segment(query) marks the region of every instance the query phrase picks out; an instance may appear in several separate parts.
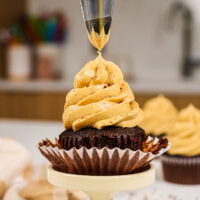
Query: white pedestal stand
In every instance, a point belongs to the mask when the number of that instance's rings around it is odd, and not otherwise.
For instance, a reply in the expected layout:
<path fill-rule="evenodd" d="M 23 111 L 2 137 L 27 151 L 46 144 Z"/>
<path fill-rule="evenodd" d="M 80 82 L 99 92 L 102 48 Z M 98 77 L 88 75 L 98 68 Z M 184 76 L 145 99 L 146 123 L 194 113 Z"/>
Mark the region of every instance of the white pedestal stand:
<path fill-rule="evenodd" d="M 56 186 L 61 187 L 72 190 L 79 190 L 83 191 L 89 195 L 90 199 L 91 200 L 111 200 L 113 195 L 118 192 L 122 191 L 126 191 L 135 190 L 148 186 L 154 183 L 155 181 L 155 169 L 153 165 L 152 164 L 149 170 L 140 173 L 127 175 L 115 176 L 94 176 L 78 175 L 70 174 L 59 172 L 55 170 L 50 165 L 48 168 L 48 181 L 52 184 Z"/>

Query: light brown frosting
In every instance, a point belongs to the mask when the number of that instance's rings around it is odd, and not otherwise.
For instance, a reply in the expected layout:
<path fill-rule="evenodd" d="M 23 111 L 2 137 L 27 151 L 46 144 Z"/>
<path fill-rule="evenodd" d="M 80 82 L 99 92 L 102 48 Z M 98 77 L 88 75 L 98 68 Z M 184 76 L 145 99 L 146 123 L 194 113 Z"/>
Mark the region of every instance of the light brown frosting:
<path fill-rule="evenodd" d="M 88 33 L 88 36 L 89 40 L 93 46 L 99 50 L 100 51 L 102 50 L 104 46 L 108 43 L 110 36 L 110 30 L 106 36 L 104 26 L 101 30 L 100 35 L 98 35 L 95 31 L 93 27 L 92 28 L 91 34 Z"/>
<path fill-rule="evenodd" d="M 87 127 L 93 127 L 98 129 L 102 129 L 103 127 L 108 126 L 133 127 L 137 125 L 141 122 L 143 118 L 143 114 L 138 104 L 134 99 L 134 96 L 128 84 L 123 80 L 123 76 L 118 66 L 111 62 L 104 60 L 100 54 L 96 59 L 86 64 L 80 72 L 75 76 L 74 83 L 74 89 L 69 92 L 66 97 L 66 101 L 64 109 L 63 118 L 65 129 L 71 129 L 71 128 L 75 131 Z"/>
<path fill-rule="evenodd" d="M 174 121 L 176 118 L 177 114 L 177 110 L 171 101 L 162 95 L 160 95 L 158 96 L 153 98 L 146 102 L 143 108 L 144 114 L 144 119 L 141 124 L 141 127 L 145 130 L 147 134 L 151 133 L 155 135 L 159 135 L 164 133 L 168 133 L 170 130 Z"/>
<path fill-rule="evenodd" d="M 176 121 L 175 122 L 170 132 L 169 133 L 168 138 L 172 145 L 170 150 L 169 151 L 170 154 L 174 155 L 193 156 L 200 155 L 200 110 L 196 108 L 192 105 L 189 105 L 189 106 L 181 110 Z"/>

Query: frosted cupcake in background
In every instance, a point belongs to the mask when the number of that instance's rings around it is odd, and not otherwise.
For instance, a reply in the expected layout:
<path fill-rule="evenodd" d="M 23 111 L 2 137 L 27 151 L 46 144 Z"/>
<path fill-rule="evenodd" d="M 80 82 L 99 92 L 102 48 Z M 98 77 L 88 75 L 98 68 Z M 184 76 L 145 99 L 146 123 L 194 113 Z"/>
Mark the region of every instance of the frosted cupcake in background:
<path fill-rule="evenodd" d="M 162 156 L 163 168 L 164 172 L 164 176 L 166 180 L 171 182 L 185 184 L 200 184 L 200 110 L 196 108 L 192 105 L 190 105 L 180 111 L 178 115 L 177 119 L 174 124 L 170 131 L 168 132 L 167 137 L 171 143 L 171 148 L 166 155 Z"/>
<path fill-rule="evenodd" d="M 167 134 L 170 130 L 175 119 L 176 119 L 178 111 L 174 105 L 169 99 L 162 95 L 160 95 L 151 99 L 146 102 L 143 108 L 144 114 L 144 119 L 140 125 L 145 130 L 147 134 L 150 134 L 155 136 L 159 136 Z"/>

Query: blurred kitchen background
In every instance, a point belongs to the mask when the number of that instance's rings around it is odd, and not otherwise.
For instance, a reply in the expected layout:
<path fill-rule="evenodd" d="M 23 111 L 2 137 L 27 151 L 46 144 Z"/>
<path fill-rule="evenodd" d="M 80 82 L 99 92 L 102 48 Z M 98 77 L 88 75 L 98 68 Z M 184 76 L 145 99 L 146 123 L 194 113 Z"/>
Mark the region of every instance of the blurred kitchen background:
<path fill-rule="evenodd" d="M 73 80 L 74 76 L 83 66 L 88 61 L 95 58 L 97 54 L 95 49 L 91 45 L 87 37 L 86 30 L 82 17 L 79 0 L 0 0 L 0 118 L 15 118 L 49 120 L 61 120 L 66 93 L 73 87 Z M 149 98 L 157 94 L 162 93 L 171 98 L 177 107 L 182 108 L 190 102 L 200 108 L 200 0 L 195 0 L 115 0 L 115 7 L 110 40 L 103 52 L 103 56 L 119 65 L 123 72 L 126 80 L 129 82 L 138 101 L 142 105 Z"/>
<path fill-rule="evenodd" d="M 73 79 L 76 73 L 89 61 L 97 56 L 97 52 L 89 42 L 80 7 L 80 0 L 0 0 L 0 136 L 14 138 L 28 149 L 33 157 L 33 164 L 38 165 L 45 162 L 35 145 L 43 138 L 56 138 L 63 130 L 62 115 L 66 93 L 73 87 Z M 178 109 L 182 108 L 191 103 L 200 109 L 200 0 L 115 0 L 115 5 L 110 40 L 103 51 L 104 58 L 115 62 L 122 70 L 125 78 L 130 85 L 137 100 L 141 106 L 150 98 L 162 93 L 172 100 Z M 124 200 L 129 199 L 148 200 L 166 199 L 195 200 L 200 199 L 199 186 L 186 186 L 170 184 L 163 181 L 161 165 L 159 160 L 155 162 L 157 177 L 157 183 L 143 191 L 124 193 L 116 199 Z"/>

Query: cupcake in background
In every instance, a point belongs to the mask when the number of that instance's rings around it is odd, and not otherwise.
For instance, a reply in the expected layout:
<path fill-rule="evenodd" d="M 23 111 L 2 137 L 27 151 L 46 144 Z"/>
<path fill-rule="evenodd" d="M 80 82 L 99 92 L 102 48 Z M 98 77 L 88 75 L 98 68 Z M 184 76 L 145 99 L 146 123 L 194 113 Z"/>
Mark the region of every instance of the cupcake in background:
<path fill-rule="evenodd" d="M 162 160 L 164 173 L 164 176 L 166 180 L 171 182 L 183 184 L 200 184 L 200 110 L 196 108 L 192 105 L 190 105 L 180 111 L 176 120 L 173 126 L 169 132 L 167 136 L 171 144 L 171 148 L 166 155 L 162 156 Z"/>
<path fill-rule="evenodd" d="M 148 134 L 156 136 L 161 136 L 167 134 L 170 130 L 174 121 L 175 120 L 177 116 L 177 112 L 178 112 L 176 108 L 172 102 L 169 99 L 162 95 L 160 95 L 151 99 L 146 102 L 143 108 L 144 114 L 144 119 L 141 124 L 141 126 L 146 132 Z"/>

